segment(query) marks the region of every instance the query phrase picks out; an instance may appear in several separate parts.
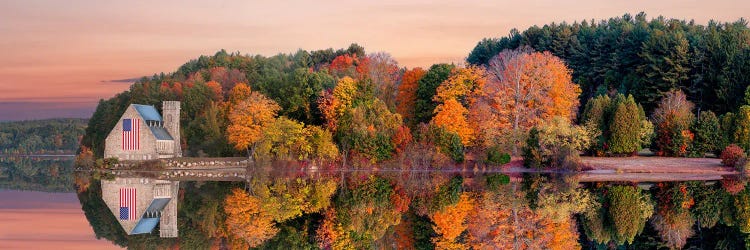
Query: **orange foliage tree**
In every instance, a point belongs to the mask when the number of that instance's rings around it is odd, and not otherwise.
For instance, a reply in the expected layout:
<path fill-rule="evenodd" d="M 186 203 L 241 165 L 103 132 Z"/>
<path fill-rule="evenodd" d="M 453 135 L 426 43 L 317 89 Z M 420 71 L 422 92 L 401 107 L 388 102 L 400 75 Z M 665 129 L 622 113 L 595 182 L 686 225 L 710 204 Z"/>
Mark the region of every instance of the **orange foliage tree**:
<path fill-rule="evenodd" d="M 530 208 L 523 195 L 508 189 L 502 189 L 496 192 L 485 192 L 478 198 L 475 210 L 469 215 L 467 233 L 469 245 L 474 249 L 527 249 L 531 248 L 548 249 L 580 249 L 578 242 L 578 236 L 574 219 L 570 218 L 557 222 L 536 212 Z"/>
<path fill-rule="evenodd" d="M 210 81 L 205 84 L 212 90 L 212 91 L 214 95 L 212 99 L 217 100 L 223 100 L 223 92 L 221 84 L 215 81 Z"/>
<path fill-rule="evenodd" d="M 403 117 L 406 122 L 410 123 L 414 117 L 416 96 L 418 81 L 423 77 L 426 72 L 424 69 L 418 67 L 413 69 L 405 71 L 402 76 L 401 83 L 398 88 L 398 93 L 396 98 L 397 104 L 396 111 Z"/>
<path fill-rule="evenodd" d="M 329 66 L 329 72 L 334 76 L 341 78 L 345 77 L 362 78 L 368 76 L 369 63 L 369 59 L 365 57 L 366 58 L 359 58 L 359 57 L 347 54 L 345 54 L 337 57 L 332 60 Z"/>
<path fill-rule="evenodd" d="M 227 129 L 228 139 L 230 143 L 234 144 L 236 149 L 248 151 L 249 158 L 252 159 L 255 149 L 256 144 L 263 136 L 263 131 L 275 118 L 280 108 L 274 101 L 269 99 L 260 93 L 251 91 L 245 92 L 244 88 L 240 86 L 238 91 L 233 91 L 239 87 L 236 87 L 230 94 L 230 98 L 234 97 L 235 99 L 230 101 L 229 119 L 230 123 Z M 238 101 L 232 104 L 231 101 Z M 246 97 L 243 95 L 248 94 Z"/>
<path fill-rule="evenodd" d="M 474 131 L 467 120 L 468 110 L 452 97 L 436 107 L 436 114 L 432 120 L 433 123 L 446 129 L 447 131 L 455 133 L 460 137 L 463 145 L 468 145 L 474 138 Z"/>
<path fill-rule="evenodd" d="M 224 201 L 224 211 L 227 215 L 226 220 L 226 225 L 233 237 L 244 240 L 250 247 L 254 247 L 258 246 L 278 233 L 278 229 L 274 225 L 272 218 L 264 211 L 260 208 L 261 201 L 258 199 L 249 195 L 242 189 L 235 188 L 230 195 L 227 196 Z"/>
<path fill-rule="evenodd" d="M 468 194 L 465 193 L 460 196 L 459 202 L 453 205 L 448 206 L 430 215 L 430 218 L 434 224 L 433 228 L 438 236 L 432 239 L 438 249 L 464 249 L 467 247 L 456 240 L 467 228 L 467 217 L 474 208 L 475 200 Z"/>
<path fill-rule="evenodd" d="M 512 50 L 506 50 L 491 59 L 487 67 L 488 81 L 482 93 L 482 105 L 488 105 L 493 119 L 480 121 L 494 123 L 494 129 L 510 129 L 514 131 L 520 130 L 525 131 L 542 121 L 558 116 L 571 120 L 575 119 L 579 104 L 578 97 L 581 92 L 580 87 L 572 82 L 571 72 L 562 60 L 548 52 L 534 52 L 527 48 Z"/>
<path fill-rule="evenodd" d="M 469 112 L 468 107 L 472 106 L 476 103 L 476 99 L 486 82 L 485 72 L 482 68 L 474 67 L 454 69 L 450 77 L 438 86 L 434 100 L 439 103 L 435 110 L 435 115 L 432 121 L 435 125 L 443 127 L 450 132 L 458 134 L 463 144 L 468 145 L 473 142 L 475 135 L 475 129 L 469 120 Z"/>

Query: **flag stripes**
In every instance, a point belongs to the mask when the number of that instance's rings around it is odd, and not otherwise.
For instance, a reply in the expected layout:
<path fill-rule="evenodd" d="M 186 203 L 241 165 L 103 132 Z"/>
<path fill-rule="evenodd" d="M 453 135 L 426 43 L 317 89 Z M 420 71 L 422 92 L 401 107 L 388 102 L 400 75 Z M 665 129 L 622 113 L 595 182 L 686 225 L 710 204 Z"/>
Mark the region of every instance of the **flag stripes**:
<path fill-rule="evenodd" d="M 140 150 L 140 119 L 123 119 L 122 126 L 123 126 L 122 133 L 122 150 Z"/>
<path fill-rule="evenodd" d="M 120 220 L 132 220 L 136 219 L 136 188 L 120 188 Z"/>

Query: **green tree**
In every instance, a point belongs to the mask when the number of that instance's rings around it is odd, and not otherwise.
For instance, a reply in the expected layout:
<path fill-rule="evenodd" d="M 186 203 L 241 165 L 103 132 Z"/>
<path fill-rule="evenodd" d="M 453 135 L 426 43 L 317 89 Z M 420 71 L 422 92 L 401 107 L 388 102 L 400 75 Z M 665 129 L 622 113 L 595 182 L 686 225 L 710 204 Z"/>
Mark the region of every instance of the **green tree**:
<path fill-rule="evenodd" d="M 448 64 L 436 64 L 431 66 L 429 70 L 419 80 L 416 94 L 415 109 L 415 123 L 425 122 L 426 123 L 430 121 L 434 114 L 434 110 L 438 104 L 432 99 L 437 93 L 437 89 L 440 84 L 449 78 L 450 75 L 455 66 Z"/>
<path fill-rule="evenodd" d="M 632 96 L 629 96 L 625 101 L 617 102 L 614 109 L 614 113 L 610 127 L 611 136 L 610 143 L 610 150 L 615 154 L 633 154 L 640 150 L 641 142 L 641 125 L 642 125 L 639 113 L 639 108 Z"/>
<path fill-rule="evenodd" d="M 691 149 L 693 155 L 698 156 L 703 156 L 704 153 L 716 153 L 722 144 L 721 142 L 722 138 L 722 133 L 718 118 L 712 111 L 704 111 L 699 114 L 699 117 L 693 125 L 691 130 L 693 131 L 695 137 Z"/>

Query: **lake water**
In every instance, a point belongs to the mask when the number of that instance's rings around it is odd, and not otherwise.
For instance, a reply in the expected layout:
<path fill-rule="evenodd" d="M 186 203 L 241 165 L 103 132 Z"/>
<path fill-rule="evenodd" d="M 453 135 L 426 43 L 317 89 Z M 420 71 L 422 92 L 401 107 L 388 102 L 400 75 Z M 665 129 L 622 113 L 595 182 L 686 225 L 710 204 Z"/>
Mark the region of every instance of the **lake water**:
<path fill-rule="evenodd" d="M 213 173 L 174 174 L 169 172 L 74 172 L 71 159 L 27 158 L 0 158 L 0 249 L 107 249 L 111 248 L 160 249 L 179 247 L 185 249 L 223 249 L 257 247 L 263 249 L 469 249 L 602 249 L 619 246 L 623 249 L 746 249 L 750 227 L 750 193 L 745 188 L 746 180 L 735 176 L 725 176 L 723 180 L 703 182 L 580 182 L 579 177 L 568 175 L 513 174 L 439 171 L 354 172 L 322 171 L 256 171 L 238 174 L 227 170 Z"/>

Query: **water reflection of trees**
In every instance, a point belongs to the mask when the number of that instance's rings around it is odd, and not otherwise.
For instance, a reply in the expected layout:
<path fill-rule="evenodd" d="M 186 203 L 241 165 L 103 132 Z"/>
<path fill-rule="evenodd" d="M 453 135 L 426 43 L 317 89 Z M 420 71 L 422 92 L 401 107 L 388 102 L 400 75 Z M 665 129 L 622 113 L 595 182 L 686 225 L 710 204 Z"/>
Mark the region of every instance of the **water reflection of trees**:
<path fill-rule="evenodd" d="M 72 176 L 74 171 L 72 158 L 64 157 L 0 157 L 0 189 L 24 190 L 52 192 L 72 192 L 73 188 L 70 184 L 74 178 Z"/>
<path fill-rule="evenodd" d="M 178 212 L 179 239 L 161 239 L 156 235 L 126 236 L 97 194 L 98 182 L 92 180 L 87 190 L 79 190 L 79 197 L 96 234 L 120 245 L 141 248 L 161 248 L 176 246 L 192 249 L 218 248 L 363 249 L 373 248 L 424 249 L 562 249 L 623 247 L 627 249 L 658 248 L 744 248 L 750 223 L 750 192 L 743 190 L 732 195 L 724 183 L 678 182 L 641 185 L 630 183 L 580 183 L 571 176 L 525 175 L 519 183 L 501 174 L 447 173 L 423 171 L 378 173 L 364 172 L 271 172 L 251 174 L 248 182 L 181 181 Z M 744 183 L 740 178 L 732 181 Z"/>

